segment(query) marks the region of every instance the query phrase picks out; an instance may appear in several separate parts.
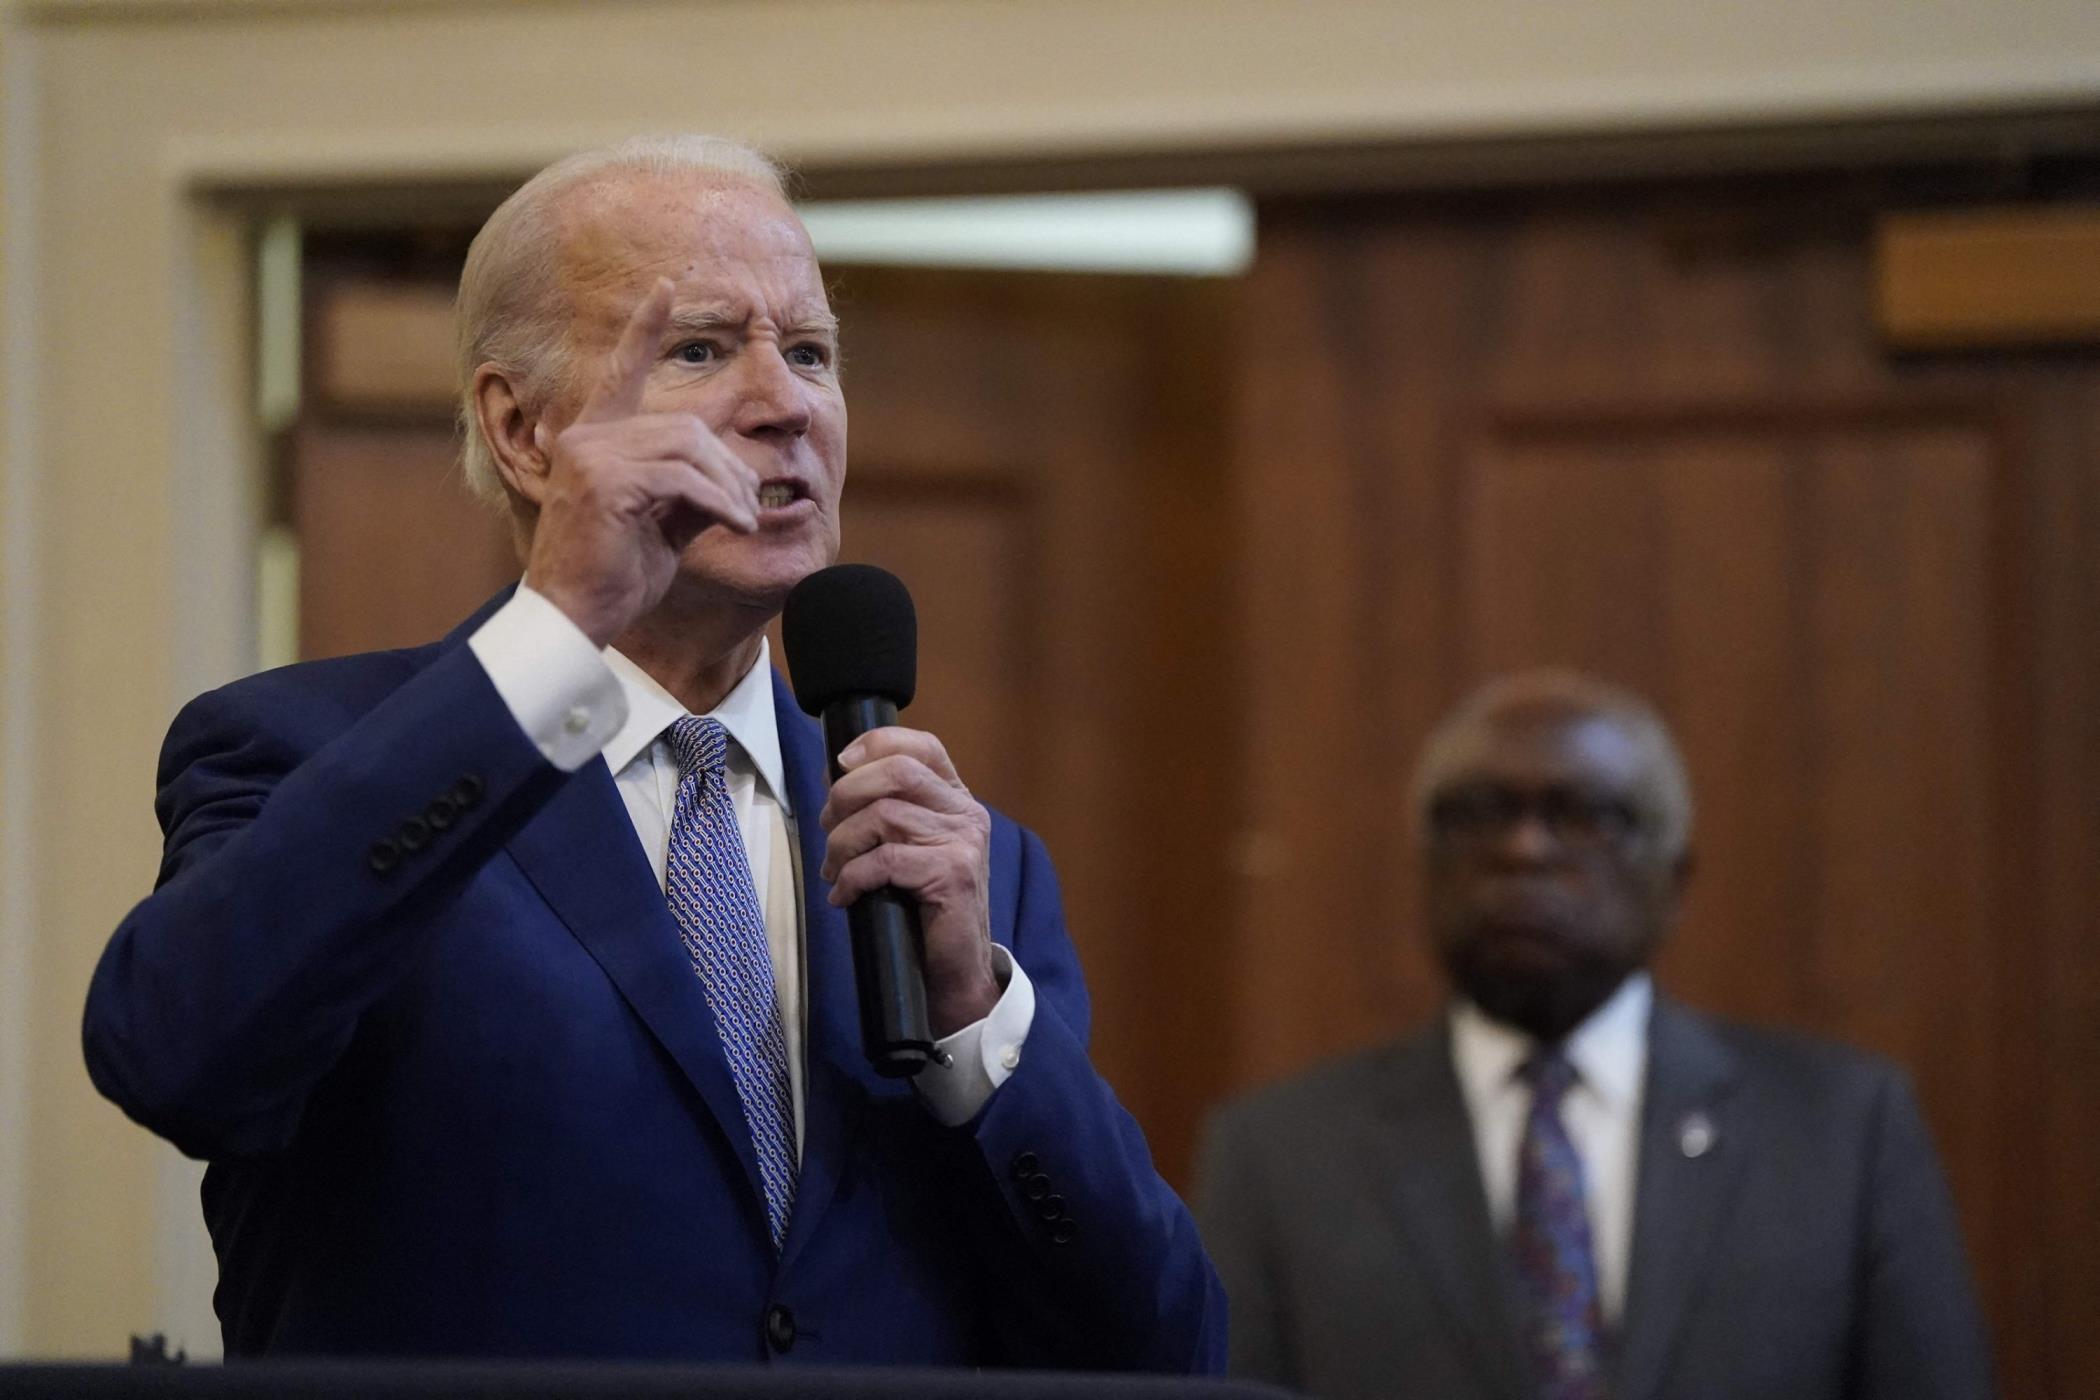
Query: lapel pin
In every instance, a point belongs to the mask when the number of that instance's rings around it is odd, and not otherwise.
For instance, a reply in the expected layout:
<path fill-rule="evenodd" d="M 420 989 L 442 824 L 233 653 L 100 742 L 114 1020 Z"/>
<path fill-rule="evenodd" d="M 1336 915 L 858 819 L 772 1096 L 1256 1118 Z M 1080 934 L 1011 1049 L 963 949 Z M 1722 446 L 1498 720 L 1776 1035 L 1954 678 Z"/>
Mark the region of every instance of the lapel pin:
<path fill-rule="evenodd" d="M 1689 1159 L 1697 1159 L 1709 1153 L 1717 1143 L 1719 1135 L 1716 1126 L 1704 1112 L 1693 1111 L 1680 1122 L 1678 1133 L 1678 1144 L 1683 1155 Z"/>

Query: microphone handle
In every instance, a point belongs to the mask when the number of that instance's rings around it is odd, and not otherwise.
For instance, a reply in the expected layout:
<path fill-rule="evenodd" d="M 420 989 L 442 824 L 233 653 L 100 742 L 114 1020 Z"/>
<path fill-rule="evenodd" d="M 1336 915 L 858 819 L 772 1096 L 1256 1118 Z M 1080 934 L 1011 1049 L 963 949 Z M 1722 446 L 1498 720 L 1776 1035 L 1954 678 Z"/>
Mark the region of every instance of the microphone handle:
<path fill-rule="evenodd" d="M 927 1066 L 934 1053 L 924 982 L 924 939 L 916 902 L 891 886 L 865 893 L 847 909 L 864 1052 L 877 1074 L 892 1078 L 911 1077 Z M 837 755 L 863 733 L 897 723 L 897 708 L 891 700 L 876 696 L 851 696 L 825 707 L 821 720 L 833 782 L 842 775 Z"/>

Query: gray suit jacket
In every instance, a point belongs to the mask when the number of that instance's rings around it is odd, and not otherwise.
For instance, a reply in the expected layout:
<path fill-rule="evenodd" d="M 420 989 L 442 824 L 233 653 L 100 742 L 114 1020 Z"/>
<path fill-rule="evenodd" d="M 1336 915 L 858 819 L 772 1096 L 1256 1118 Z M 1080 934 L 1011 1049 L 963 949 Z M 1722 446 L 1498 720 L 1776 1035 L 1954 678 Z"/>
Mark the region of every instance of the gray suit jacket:
<path fill-rule="evenodd" d="M 1618 1337 L 1613 1394 L 1621 1400 L 1972 1399 L 1990 1394 L 1988 1355 L 1949 1196 L 1906 1076 L 1890 1063 L 1807 1038 L 1712 1021 L 1658 997 L 1651 1027 L 1628 1292 Z M 1432 1400 L 1521 1400 L 1528 1394 L 1511 1280 L 1493 1228 L 1443 1022 L 1414 1039 L 1335 1062 L 1226 1106 L 1212 1121 L 1199 1162 L 1198 1221 L 1230 1297 L 1233 1369 L 1335 1400 L 1406 1395 Z"/>

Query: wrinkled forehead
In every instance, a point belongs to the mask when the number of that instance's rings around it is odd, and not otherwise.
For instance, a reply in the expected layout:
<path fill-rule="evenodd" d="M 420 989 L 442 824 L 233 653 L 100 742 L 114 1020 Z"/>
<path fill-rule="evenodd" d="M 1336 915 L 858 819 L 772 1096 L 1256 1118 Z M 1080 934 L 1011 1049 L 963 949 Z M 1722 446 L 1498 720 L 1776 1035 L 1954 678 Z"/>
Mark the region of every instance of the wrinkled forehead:
<path fill-rule="evenodd" d="M 736 175 L 701 171 L 623 172 L 585 182 L 564 195 L 556 212 L 556 280 L 573 315 L 594 323 L 609 316 L 624 322 L 621 306 L 630 307 L 658 277 L 670 278 L 681 300 L 759 300 L 771 314 L 818 315 L 829 310 L 820 272 L 806 231 L 790 206 L 774 192 Z"/>
<path fill-rule="evenodd" d="M 1435 792 L 1468 782 L 1491 781 L 1523 788 L 1566 785 L 1652 802 L 1660 786 L 1651 754 L 1630 725 L 1614 714 L 1553 703 L 1511 705 L 1481 714 L 1450 737 L 1429 782 Z"/>

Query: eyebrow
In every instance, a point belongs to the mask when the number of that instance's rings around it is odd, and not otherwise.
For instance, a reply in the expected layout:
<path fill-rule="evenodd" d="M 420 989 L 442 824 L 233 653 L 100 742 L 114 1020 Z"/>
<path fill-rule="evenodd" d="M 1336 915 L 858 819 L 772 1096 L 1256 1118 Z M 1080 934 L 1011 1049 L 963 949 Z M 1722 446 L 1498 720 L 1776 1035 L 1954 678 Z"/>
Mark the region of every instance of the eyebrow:
<path fill-rule="evenodd" d="M 742 327 L 749 318 L 721 309 L 691 309 L 672 313 L 666 331 L 675 334 L 694 334 Z M 798 335 L 820 333 L 836 338 L 839 332 L 839 322 L 836 316 L 826 312 L 805 312 L 788 322 L 783 328 L 783 335 Z"/>

